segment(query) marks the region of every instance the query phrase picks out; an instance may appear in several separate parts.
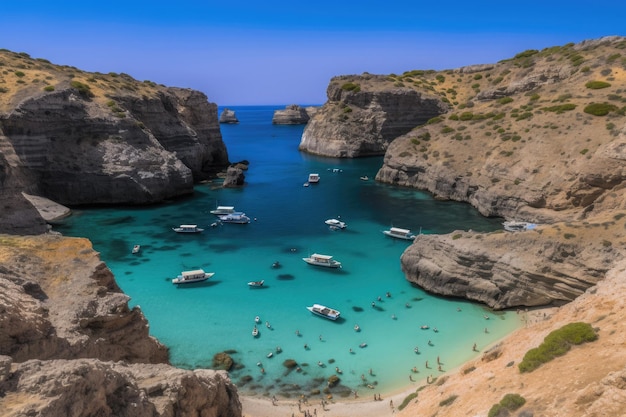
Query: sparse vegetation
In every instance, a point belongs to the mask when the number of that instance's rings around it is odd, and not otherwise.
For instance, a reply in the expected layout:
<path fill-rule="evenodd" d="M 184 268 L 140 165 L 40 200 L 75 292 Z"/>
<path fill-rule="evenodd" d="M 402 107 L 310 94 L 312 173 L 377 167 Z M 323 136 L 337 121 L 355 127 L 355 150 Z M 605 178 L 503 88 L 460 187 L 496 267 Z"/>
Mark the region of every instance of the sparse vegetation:
<path fill-rule="evenodd" d="M 488 413 L 488 417 L 502 417 L 510 415 L 509 413 L 517 410 L 523 406 L 526 402 L 525 398 L 517 394 L 506 394 L 499 403 L 493 405 Z"/>
<path fill-rule="evenodd" d="M 458 395 L 450 395 L 449 397 L 441 401 L 440 400 L 439 406 L 442 407 L 451 405 L 458 397 Z"/>
<path fill-rule="evenodd" d="M 530 372 L 557 357 L 563 355 L 569 351 L 572 345 L 578 345 L 587 342 L 596 341 L 597 335 L 591 326 L 586 323 L 577 322 L 566 325 L 552 332 L 545 338 L 543 343 L 538 347 L 530 350 L 525 354 L 523 359 L 518 366 L 520 372 Z"/>
<path fill-rule="evenodd" d="M 601 89 L 610 87 L 611 85 L 610 83 L 602 81 L 590 81 L 585 84 L 586 89 L 587 88 L 592 89 Z"/>
<path fill-rule="evenodd" d="M 584 112 L 596 116 L 604 116 L 608 114 L 613 111 L 617 110 L 617 106 L 607 103 L 591 103 L 584 108 Z"/>
<path fill-rule="evenodd" d="M 360 85 L 352 82 L 350 82 L 343 84 L 341 87 L 342 90 L 346 91 L 359 92 L 361 89 Z"/>

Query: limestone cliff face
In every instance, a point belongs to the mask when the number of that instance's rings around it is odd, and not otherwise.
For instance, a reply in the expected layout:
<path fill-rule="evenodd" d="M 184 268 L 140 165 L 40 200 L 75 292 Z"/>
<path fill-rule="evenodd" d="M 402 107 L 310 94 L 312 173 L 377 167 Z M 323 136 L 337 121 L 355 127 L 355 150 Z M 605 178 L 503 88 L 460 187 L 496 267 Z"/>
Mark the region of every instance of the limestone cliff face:
<path fill-rule="evenodd" d="M 407 248 L 401 258 L 402 269 L 408 280 L 431 292 L 446 296 L 465 298 L 486 304 L 495 309 L 558 305 L 572 301 L 601 280 L 616 261 L 623 257 L 623 250 L 613 247 L 609 237 L 613 234 L 599 230 L 605 227 L 616 229 L 624 227 L 624 220 L 604 219 L 589 223 L 588 228 L 576 227 L 567 224 L 543 225 L 533 230 L 515 233 L 501 232 L 487 234 L 460 231 L 445 235 L 419 235 L 414 244 Z M 591 237 L 606 234 L 603 240 Z"/>
<path fill-rule="evenodd" d="M 168 362 L 168 353 L 166 348 L 150 336 L 147 321 L 139 309 L 128 307 L 129 297 L 122 293 L 116 283 L 110 270 L 103 264 L 87 239 L 74 239 L 51 235 L 44 235 L 28 238 L 0 235 L 0 278 L 2 314 L 0 318 L 0 354 L 9 355 L 17 361 L 36 359 L 94 357 L 103 360 L 157 363 Z"/>
<path fill-rule="evenodd" d="M 149 82 L 139 82 L 124 74 L 95 74 L 53 65 L 18 54 L 2 51 L 3 66 L 20 68 L 20 83 L 3 80 L 12 86 L 4 92 L 0 106 L 0 150 L 11 167 L 11 175 L 27 172 L 31 189 L 23 191 L 49 198 L 65 205 L 94 204 L 141 204 L 158 202 L 168 198 L 191 193 L 194 182 L 210 178 L 228 166 L 228 155 L 220 134 L 216 105 L 209 102 L 204 94 L 193 90 L 163 87 Z M 6 71 L 2 78 L 15 77 L 11 71 Z M 43 79 L 47 80 L 44 85 L 37 83 Z"/>
<path fill-rule="evenodd" d="M 235 387 L 224 372 L 204 370 L 186 371 L 169 366 L 167 348 L 149 335 L 148 323 L 139 308 L 128 309 L 129 298 L 120 291 L 110 271 L 101 261 L 87 240 L 50 235 L 27 237 L 0 235 L 0 393 L 0 409 L 4 410 L 3 416 L 34 415 L 117 416 L 122 415 L 145 416 L 195 416 L 202 409 L 201 415 L 241 417 L 241 408 Z"/>
<path fill-rule="evenodd" d="M 310 120 L 303 133 L 299 149 L 306 152 L 332 157 L 354 157 L 382 155 L 391 141 L 397 137 L 408 132 L 417 126 L 446 111 L 449 106 L 434 95 L 409 88 L 397 87 L 385 77 L 366 74 L 359 76 L 341 76 L 332 79 L 327 91 L 328 100 Z"/>
<path fill-rule="evenodd" d="M 417 129 L 395 140 L 386 153 L 384 164 L 376 176 L 379 181 L 427 190 L 440 198 L 469 202 L 485 215 L 524 219 L 540 222 L 581 218 L 591 212 L 625 207 L 620 191 L 626 184 L 626 119 L 617 105 L 612 104 L 626 85 L 626 73 L 622 65 L 605 58 L 619 52 L 626 41 L 622 38 L 607 38 L 601 40 L 542 51 L 526 51 L 515 58 L 495 64 L 426 75 L 422 82 L 440 82 L 440 91 L 461 104 Z M 593 110 L 599 103 L 606 113 Z"/>

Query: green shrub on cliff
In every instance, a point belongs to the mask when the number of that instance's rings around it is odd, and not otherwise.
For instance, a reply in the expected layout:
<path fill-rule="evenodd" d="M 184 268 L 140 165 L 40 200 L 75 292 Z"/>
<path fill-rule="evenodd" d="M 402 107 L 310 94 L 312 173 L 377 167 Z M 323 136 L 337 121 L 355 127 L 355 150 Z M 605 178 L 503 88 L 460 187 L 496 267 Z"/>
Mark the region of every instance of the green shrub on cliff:
<path fill-rule="evenodd" d="M 550 333 L 539 347 L 529 350 L 525 355 L 522 361 L 518 366 L 520 372 L 530 372 L 557 357 L 563 355 L 570 349 L 572 345 L 578 345 L 587 342 L 596 341 L 597 335 L 589 323 L 576 322 L 564 326 Z"/>
<path fill-rule="evenodd" d="M 355 83 L 350 82 L 343 84 L 341 87 L 342 90 L 347 91 L 359 92 L 360 90 L 360 85 L 359 85 Z"/>
<path fill-rule="evenodd" d="M 91 91 L 89 86 L 85 84 L 75 80 L 70 83 L 71 87 L 77 90 L 82 97 L 89 98 L 94 97 L 94 93 Z"/>
<path fill-rule="evenodd" d="M 499 403 L 493 405 L 488 413 L 488 417 L 508 416 L 510 412 L 512 412 L 518 409 L 524 405 L 526 401 L 523 397 L 518 394 L 506 394 Z"/>
<path fill-rule="evenodd" d="M 584 108 L 584 112 L 592 115 L 599 116 L 606 116 L 609 112 L 617 110 L 617 107 L 611 104 L 607 103 L 591 103 Z"/>
<path fill-rule="evenodd" d="M 611 85 L 610 83 L 602 81 L 590 81 L 585 84 L 586 89 L 587 88 L 592 89 L 601 89 L 610 87 Z"/>

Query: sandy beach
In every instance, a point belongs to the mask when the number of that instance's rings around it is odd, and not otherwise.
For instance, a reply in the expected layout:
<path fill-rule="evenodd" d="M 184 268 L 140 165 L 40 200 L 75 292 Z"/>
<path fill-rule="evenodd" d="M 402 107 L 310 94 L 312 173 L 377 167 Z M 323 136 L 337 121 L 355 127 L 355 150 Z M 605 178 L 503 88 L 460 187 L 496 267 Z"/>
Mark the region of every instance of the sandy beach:
<path fill-rule="evenodd" d="M 291 399 L 279 399 L 273 403 L 271 398 L 266 399 L 241 396 L 244 417 L 279 417 L 304 416 L 308 411 L 309 416 L 350 417 L 358 416 L 363 417 L 390 416 L 396 414 L 397 408 L 408 395 L 413 392 L 420 386 L 425 384 L 425 380 L 417 380 L 404 391 L 386 397 L 382 396 L 381 400 L 374 400 L 374 392 L 363 392 L 357 399 L 336 401 L 328 400 L 323 406 L 320 399 L 309 399 L 306 403 Z"/>
<path fill-rule="evenodd" d="M 373 396 L 379 394 L 374 390 L 364 390 L 357 392 L 358 398 L 354 399 L 329 399 L 323 405 L 320 398 L 308 399 L 307 401 L 292 399 L 250 397 L 242 395 L 240 399 L 242 403 L 244 417 L 290 417 L 294 416 L 361 417 L 391 416 L 399 413 L 398 406 L 402 404 L 406 397 L 415 392 L 419 387 L 429 385 L 425 374 L 420 378 L 414 377 L 414 381 L 409 383 L 401 390 L 383 395 L 380 400 L 375 400 Z M 542 322 L 554 312 L 556 308 L 536 308 L 519 313 L 524 326 L 513 334 L 536 323 Z M 456 373 L 467 364 L 461 364 L 461 366 L 438 373 L 434 370 L 433 376 L 440 378 L 445 375 L 451 375 Z M 503 341 L 501 340 L 480 349 L 479 355 L 468 362 L 476 361 L 481 354 Z M 502 339 L 506 340 L 511 335 Z"/>

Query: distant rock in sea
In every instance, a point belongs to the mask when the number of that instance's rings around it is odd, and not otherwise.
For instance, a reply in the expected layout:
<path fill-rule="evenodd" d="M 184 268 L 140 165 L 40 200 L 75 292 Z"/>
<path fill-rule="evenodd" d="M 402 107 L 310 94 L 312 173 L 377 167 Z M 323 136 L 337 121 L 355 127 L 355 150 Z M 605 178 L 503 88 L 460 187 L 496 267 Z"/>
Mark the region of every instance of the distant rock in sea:
<path fill-rule="evenodd" d="M 308 123 L 312 114 L 314 114 L 316 108 L 314 107 L 306 108 L 306 109 L 298 105 L 293 104 L 288 106 L 283 110 L 276 110 L 273 117 L 272 122 L 274 124 L 282 124 L 289 125 L 304 124 Z"/>
<path fill-rule="evenodd" d="M 236 116 L 235 111 L 231 110 L 227 108 L 224 108 L 219 118 L 219 123 L 225 123 L 234 124 L 239 123 L 239 121 Z"/>

